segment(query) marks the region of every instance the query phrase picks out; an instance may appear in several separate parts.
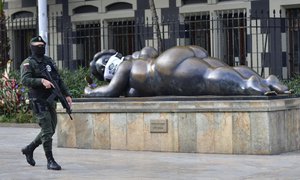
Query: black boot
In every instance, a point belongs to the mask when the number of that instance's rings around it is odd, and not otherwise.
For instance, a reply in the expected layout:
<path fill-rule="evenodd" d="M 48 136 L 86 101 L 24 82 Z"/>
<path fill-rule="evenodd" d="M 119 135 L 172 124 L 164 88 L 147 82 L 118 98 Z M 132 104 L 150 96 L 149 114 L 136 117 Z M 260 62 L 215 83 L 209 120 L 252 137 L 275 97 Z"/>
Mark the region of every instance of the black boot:
<path fill-rule="evenodd" d="M 61 170 L 61 166 L 57 164 L 53 157 L 52 152 L 53 151 L 48 151 L 47 153 L 46 151 L 47 165 L 47 169 L 56 170 Z"/>
<path fill-rule="evenodd" d="M 35 160 L 33 158 L 33 152 L 36 148 L 37 146 L 38 148 L 39 144 L 33 142 L 21 150 L 22 152 L 26 157 L 27 162 L 32 166 L 35 166 Z"/>

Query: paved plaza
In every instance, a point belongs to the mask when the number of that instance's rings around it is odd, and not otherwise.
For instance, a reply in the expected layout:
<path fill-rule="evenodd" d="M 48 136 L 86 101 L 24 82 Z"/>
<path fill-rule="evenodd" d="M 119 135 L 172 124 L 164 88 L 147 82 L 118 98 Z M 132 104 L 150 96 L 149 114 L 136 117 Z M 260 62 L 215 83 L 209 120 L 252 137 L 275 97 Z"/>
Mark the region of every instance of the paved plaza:
<path fill-rule="evenodd" d="M 54 146 L 53 151 L 55 159 L 62 167 L 62 171 L 51 171 L 46 169 L 46 160 L 41 146 L 36 150 L 34 155 L 36 162 L 36 167 L 29 166 L 25 160 L 25 156 L 21 154 L 21 148 L 30 142 L 40 130 L 34 126 L 21 126 L 0 124 L 0 180 L 34 180 L 51 179 L 76 180 L 85 179 L 94 180 L 99 179 L 104 180 L 117 179 L 126 179 L 130 180 L 141 179 L 167 179 L 178 180 L 185 179 L 189 180 L 200 179 L 226 179 L 230 180 L 239 179 L 276 179 L 280 180 L 295 179 L 300 179 L 300 151 L 287 153 L 279 155 L 233 155 L 211 154 L 183 153 L 171 153 L 130 151 L 108 150 L 75 149 L 67 148 L 57 148 L 57 140 L 54 136 Z"/>

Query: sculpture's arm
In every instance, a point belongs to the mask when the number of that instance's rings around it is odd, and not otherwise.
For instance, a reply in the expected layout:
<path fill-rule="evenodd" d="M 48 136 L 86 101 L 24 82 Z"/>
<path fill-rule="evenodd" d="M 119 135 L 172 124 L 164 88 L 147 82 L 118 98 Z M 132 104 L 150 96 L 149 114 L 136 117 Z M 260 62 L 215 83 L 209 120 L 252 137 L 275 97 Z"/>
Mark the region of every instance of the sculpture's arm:
<path fill-rule="evenodd" d="M 88 87 L 86 87 L 84 93 L 88 96 L 107 97 L 117 97 L 121 95 L 126 89 L 129 81 L 129 79 L 132 63 L 131 61 L 125 61 L 121 63 L 116 73 L 108 85 L 98 87 L 94 89 L 92 89 Z"/>

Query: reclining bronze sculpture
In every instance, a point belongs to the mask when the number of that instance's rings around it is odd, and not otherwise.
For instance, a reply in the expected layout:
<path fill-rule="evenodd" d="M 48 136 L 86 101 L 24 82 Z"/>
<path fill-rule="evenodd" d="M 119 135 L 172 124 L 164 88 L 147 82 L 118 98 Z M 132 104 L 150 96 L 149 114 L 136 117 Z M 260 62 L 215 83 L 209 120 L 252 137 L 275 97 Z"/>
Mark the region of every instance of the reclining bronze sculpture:
<path fill-rule="evenodd" d="M 207 51 L 200 47 L 192 46 L 178 46 L 168 49 L 159 56 L 156 50 L 150 47 L 146 47 L 130 56 L 123 57 L 114 50 L 108 50 L 97 53 L 94 57 L 90 64 L 91 72 L 97 79 L 109 81 L 108 85 L 93 88 L 89 86 L 85 88 L 84 92 L 86 96 L 106 97 L 111 97 L 128 96 L 132 97 L 155 96 L 166 96 L 170 95 L 177 96 L 221 95 L 264 95 L 289 93 L 287 86 L 280 82 L 276 76 L 271 75 L 264 79 L 251 69 L 245 66 L 232 67 L 215 58 L 209 57 Z"/>

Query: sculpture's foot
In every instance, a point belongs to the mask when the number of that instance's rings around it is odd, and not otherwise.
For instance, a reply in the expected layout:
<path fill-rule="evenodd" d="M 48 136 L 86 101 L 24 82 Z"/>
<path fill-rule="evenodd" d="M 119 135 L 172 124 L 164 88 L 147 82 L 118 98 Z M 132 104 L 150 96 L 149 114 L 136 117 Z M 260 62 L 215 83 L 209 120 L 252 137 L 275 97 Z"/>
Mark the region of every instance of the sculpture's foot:
<path fill-rule="evenodd" d="M 251 76 L 248 80 L 247 82 L 247 86 L 248 90 L 250 93 L 250 94 L 255 95 L 265 95 L 272 94 L 272 92 L 269 87 L 264 85 L 260 80 L 259 78 L 255 76 Z"/>
<path fill-rule="evenodd" d="M 282 93 L 284 94 L 288 94 L 289 95 L 294 94 L 294 89 L 289 89 L 291 90 L 287 90 Z"/>
<path fill-rule="evenodd" d="M 276 76 L 272 75 L 269 76 L 269 77 L 265 79 L 265 80 L 267 84 L 270 88 L 271 90 L 276 91 L 277 94 L 288 94 L 290 93 L 285 93 L 289 91 L 287 86 L 284 85 Z"/>
<path fill-rule="evenodd" d="M 269 96 L 276 96 L 278 94 L 274 91 L 267 91 L 269 92 L 265 92 L 264 95 Z"/>

